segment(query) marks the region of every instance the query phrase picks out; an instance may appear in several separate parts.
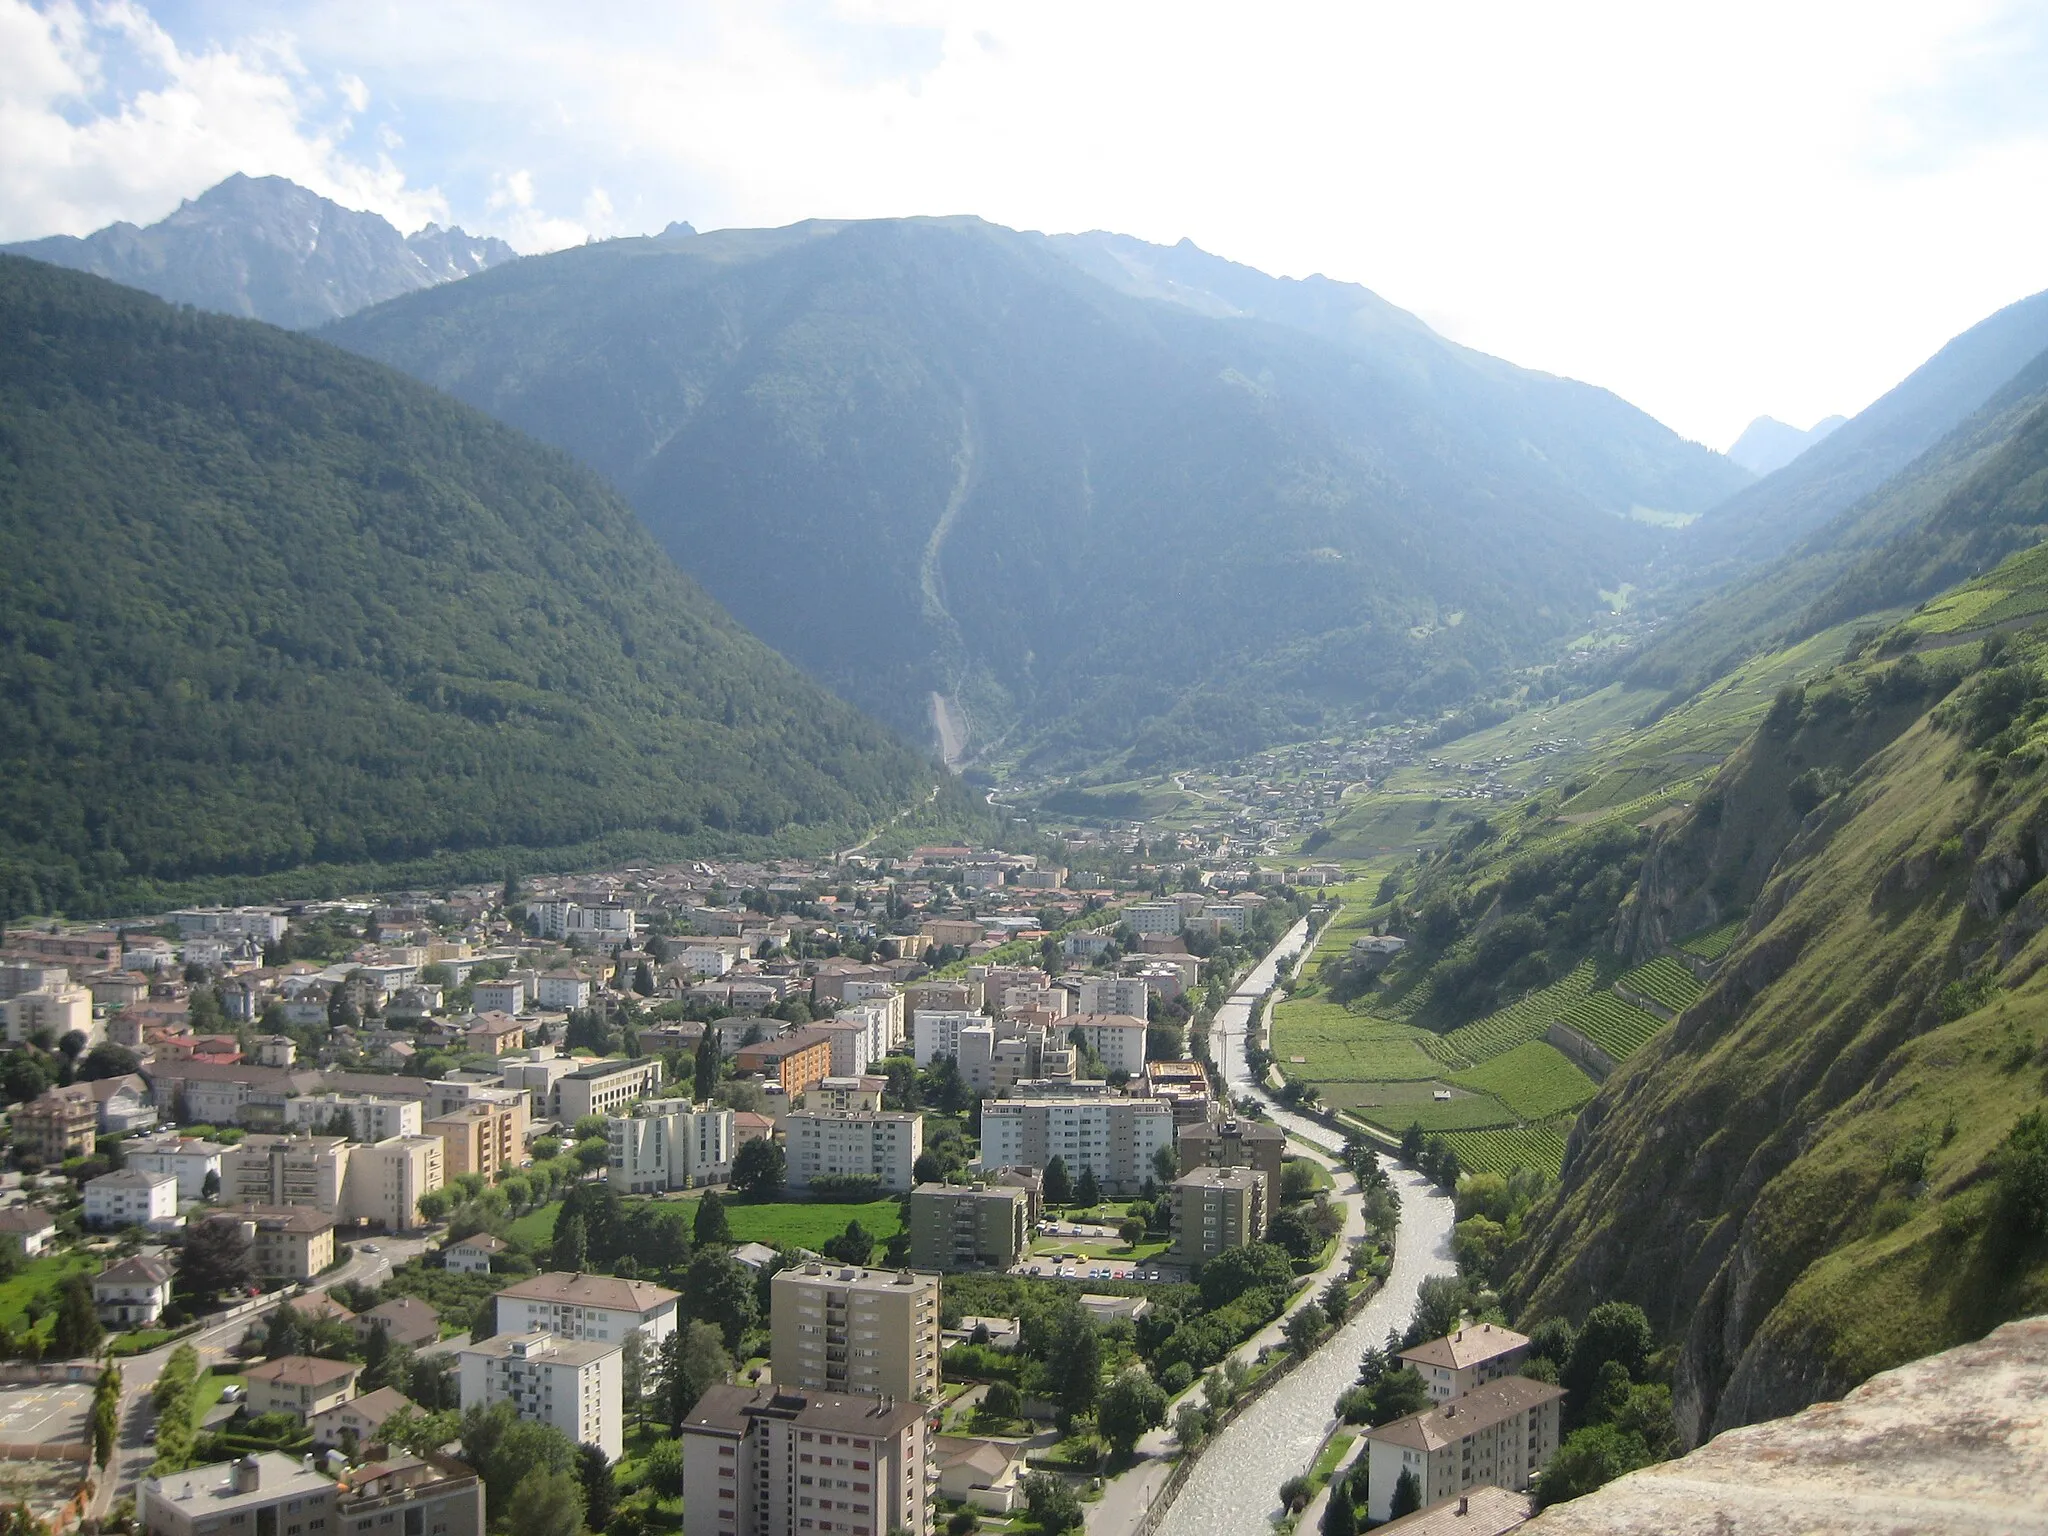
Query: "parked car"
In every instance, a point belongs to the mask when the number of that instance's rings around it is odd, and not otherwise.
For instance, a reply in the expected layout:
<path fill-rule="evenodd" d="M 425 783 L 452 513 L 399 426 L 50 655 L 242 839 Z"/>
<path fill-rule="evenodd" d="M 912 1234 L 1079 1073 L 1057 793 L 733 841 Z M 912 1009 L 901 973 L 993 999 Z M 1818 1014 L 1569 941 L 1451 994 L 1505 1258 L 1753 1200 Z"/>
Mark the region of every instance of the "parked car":
<path fill-rule="evenodd" d="M 239 1403 L 246 1397 L 246 1388 L 239 1384 L 231 1384 L 222 1389 L 219 1400 L 224 1403 Z"/>

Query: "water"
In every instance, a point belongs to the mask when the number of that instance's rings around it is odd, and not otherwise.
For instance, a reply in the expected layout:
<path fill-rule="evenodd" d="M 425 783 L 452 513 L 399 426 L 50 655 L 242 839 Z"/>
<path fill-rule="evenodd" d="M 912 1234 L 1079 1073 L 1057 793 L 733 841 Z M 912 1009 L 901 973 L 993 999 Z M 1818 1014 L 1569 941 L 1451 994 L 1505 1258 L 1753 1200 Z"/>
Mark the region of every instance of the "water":
<path fill-rule="evenodd" d="M 1356 1317 L 1255 1402 L 1205 1450 L 1160 1523 L 1157 1536 L 1250 1536 L 1267 1531 L 1279 1508 L 1278 1488 L 1289 1477 L 1306 1471 L 1334 1420 L 1334 1400 L 1355 1377 L 1361 1353 L 1407 1325 L 1423 1279 L 1456 1272 L 1450 1249 L 1454 1202 L 1410 1170 L 1389 1168 L 1403 1202 L 1393 1266 L 1384 1286 Z M 1242 1047 L 1252 998 L 1273 984 L 1276 957 L 1297 953 L 1306 929 L 1298 925 L 1218 1012 L 1211 1048 L 1234 1094 L 1266 1096 L 1250 1082 Z M 1273 1121 L 1320 1146 L 1338 1147 L 1342 1138 L 1324 1126 L 1267 1102 Z"/>

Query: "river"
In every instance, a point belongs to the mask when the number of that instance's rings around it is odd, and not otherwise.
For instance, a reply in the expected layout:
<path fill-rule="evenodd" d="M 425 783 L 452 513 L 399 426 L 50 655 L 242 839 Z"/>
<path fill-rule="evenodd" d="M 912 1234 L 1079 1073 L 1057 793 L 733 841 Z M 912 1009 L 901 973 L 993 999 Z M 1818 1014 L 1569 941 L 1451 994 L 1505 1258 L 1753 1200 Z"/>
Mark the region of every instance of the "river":
<path fill-rule="evenodd" d="M 1390 1175 L 1403 1200 L 1393 1266 L 1384 1286 L 1359 1314 L 1257 1400 L 1204 1451 L 1158 1527 L 1158 1536 L 1250 1536 L 1267 1531 L 1279 1507 L 1278 1488 L 1288 1477 L 1306 1471 L 1334 1420 L 1333 1401 L 1355 1376 L 1362 1350 L 1407 1325 L 1423 1279 L 1456 1272 L 1450 1249 L 1454 1203 L 1415 1172 L 1391 1166 Z M 1314 1145 L 1336 1148 L 1343 1139 L 1327 1127 L 1280 1108 L 1250 1080 L 1243 1045 L 1253 1001 L 1273 984 L 1279 961 L 1299 952 L 1307 927 L 1298 924 L 1243 982 L 1217 1014 L 1210 1049 L 1234 1094 L 1261 1097 L 1274 1121 Z"/>

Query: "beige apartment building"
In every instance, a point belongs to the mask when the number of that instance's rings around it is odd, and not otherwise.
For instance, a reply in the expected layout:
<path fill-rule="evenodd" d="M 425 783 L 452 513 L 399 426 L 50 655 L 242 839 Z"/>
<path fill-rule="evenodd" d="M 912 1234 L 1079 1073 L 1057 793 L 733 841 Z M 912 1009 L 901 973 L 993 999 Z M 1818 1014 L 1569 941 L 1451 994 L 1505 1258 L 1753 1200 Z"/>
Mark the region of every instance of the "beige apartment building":
<path fill-rule="evenodd" d="M 1368 1515 L 1375 1523 L 1387 1521 L 1396 1484 L 1405 1471 L 1416 1476 L 1424 1509 L 1481 1486 L 1492 1485 L 1514 1491 L 1526 1490 L 1558 1448 L 1562 1388 L 1513 1375 L 1477 1388 L 1454 1400 L 1368 1431 Z"/>
<path fill-rule="evenodd" d="M 502 1171 L 523 1166 L 530 1160 L 525 1147 L 526 1097 L 522 1092 L 506 1103 L 474 1102 L 460 1106 L 421 1124 L 422 1134 L 439 1139 L 443 1149 L 444 1180 L 473 1172 L 494 1183 Z"/>
<path fill-rule="evenodd" d="M 783 1386 L 926 1401 L 936 1400 L 940 1379 L 939 1279 L 936 1275 L 810 1263 L 781 1270 L 771 1281 L 771 1365 L 775 1382 Z"/>
<path fill-rule="evenodd" d="M 1198 1167 L 1252 1167 L 1266 1174 L 1269 1197 L 1277 1199 L 1281 1186 L 1282 1166 L 1286 1153 L 1286 1134 L 1277 1127 L 1232 1117 L 1217 1122 L 1192 1124 L 1180 1129 L 1177 1140 L 1180 1166 L 1183 1172 Z"/>
<path fill-rule="evenodd" d="M 1266 1232 L 1268 1188 L 1264 1172 L 1251 1168 L 1227 1167 L 1199 1167 L 1181 1176 L 1173 1183 L 1174 1241 L 1168 1256 L 1171 1262 L 1195 1268 L 1225 1250 L 1260 1240 Z"/>
<path fill-rule="evenodd" d="M 684 1534 L 690 1536 L 877 1536 L 899 1531 L 928 1536 L 931 1530 L 927 1473 L 929 1451 L 926 1409 L 915 1401 L 800 1390 L 779 1384 L 769 1389 L 717 1384 L 706 1391 L 679 1430 L 684 1460 Z"/>
<path fill-rule="evenodd" d="M 1030 1240 L 1030 1195 L 1026 1189 L 1014 1186 L 920 1184 L 910 1193 L 910 1262 L 915 1269 L 946 1272 L 987 1268 L 1005 1270 L 1016 1263 Z"/>
<path fill-rule="evenodd" d="M 293 1523 L 308 1531 L 340 1536 L 342 1529 L 334 1519 L 337 1485 L 293 1456 L 264 1451 L 232 1462 L 211 1464 L 142 1480 L 138 1490 L 137 1515 L 146 1536 L 198 1536 L 218 1532 L 283 1533 Z"/>
<path fill-rule="evenodd" d="M 303 1421 L 346 1402 L 353 1395 L 355 1382 L 361 1367 L 351 1362 L 306 1356 L 284 1356 L 246 1369 L 248 1412 L 252 1417 L 270 1413 L 289 1413 Z"/>
<path fill-rule="evenodd" d="M 556 1079 L 550 1090 L 551 1117 L 569 1126 L 587 1115 L 607 1116 L 618 1113 L 634 1101 L 655 1092 L 661 1085 L 662 1069 L 658 1056 L 635 1060 L 617 1061 L 607 1060 L 580 1068 Z"/>
<path fill-rule="evenodd" d="M 1428 1387 L 1433 1401 L 1452 1402 L 1477 1388 L 1499 1378 L 1518 1374 L 1529 1353 L 1531 1339 L 1503 1326 L 1476 1324 L 1400 1352 L 1398 1358 L 1416 1371 Z"/>
<path fill-rule="evenodd" d="M 252 1266 L 257 1277 L 268 1280 L 305 1280 L 319 1274 L 335 1262 L 334 1221 L 313 1208 L 244 1206 L 215 1213 L 209 1220 L 239 1222 L 252 1248 Z"/>
<path fill-rule="evenodd" d="M 343 1473 L 337 1495 L 335 1536 L 354 1536 L 372 1530 L 389 1536 L 485 1536 L 484 1494 L 480 1478 L 464 1462 L 437 1455 L 422 1457 L 403 1454 Z M 319 1536 L 309 1525 L 310 1536 Z"/>
<path fill-rule="evenodd" d="M 222 1159 L 222 1197 L 225 1202 L 269 1207 L 294 1206 L 314 1209 L 339 1224 L 360 1223 L 407 1231 L 423 1224 L 418 1207 L 419 1198 L 442 1187 L 445 1177 L 442 1140 L 430 1135 L 396 1137 L 366 1145 L 326 1136 L 251 1135 L 225 1153 Z"/>

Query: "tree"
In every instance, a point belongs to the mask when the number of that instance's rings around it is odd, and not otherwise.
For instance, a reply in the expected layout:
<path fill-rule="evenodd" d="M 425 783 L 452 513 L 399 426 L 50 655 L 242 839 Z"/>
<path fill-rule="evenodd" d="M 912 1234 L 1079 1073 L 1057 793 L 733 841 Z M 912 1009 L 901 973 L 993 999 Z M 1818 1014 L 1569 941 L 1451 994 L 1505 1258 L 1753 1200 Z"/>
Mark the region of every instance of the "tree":
<path fill-rule="evenodd" d="M 1548 1466 L 1538 1475 L 1536 1491 L 1537 1506 L 1544 1508 L 1586 1494 L 1623 1475 L 1649 1463 L 1650 1458 L 1640 1440 L 1609 1423 L 1578 1429 L 1564 1439 Z"/>
<path fill-rule="evenodd" d="M 684 1461 L 680 1440 L 669 1439 L 658 1441 L 650 1448 L 644 1464 L 646 1479 L 659 1498 L 672 1498 L 681 1496 L 684 1484 Z"/>
<path fill-rule="evenodd" d="M 984 1394 L 981 1406 L 983 1412 L 990 1418 L 996 1420 L 1013 1420 L 1019 1417 L 1022 1411 L 1022 1401 L 1021 1392 L 1014 1384 L 999 1380 L 989 1384 Z"/>
<path fill-rule="evenodd" d="M 1400 1145 L 1400 1156 L 1402 1161 L 1412 1166 L 1418 1165 L 1422 1154 L 1425 1142 L 1425 1134 L 1419 1122 L 1413 1122 L 1403 1134 Z"/>
<path fill-rule="evenodd" d="M 304 1331 L 298 1312 L 287 1302 L 276 1307 L 268 1317 L 264 1348 L 266 1356 L 274 1358 L 305 1354 Z"/>
<path fill-rule="evenodd" d="M 622 1346 L 621 1377 L 621 1394 L 624 1405 L 631 1415 L 632 1424 L 637 1428 L 642 1421 L 645 1398 L 648 1390 L 648 1358 L 643 1334 L 636 1328 L 628 1330 Z"/>
<path fill-rule="evenodd" d="M 1204 1264 L 1199 1275 L 1199 1286 L 1204 1308 L 1214 1312 L 1250 1290 L 1265 1287 L 1290 1287 L 1293 1280 L 1292 1262 L 1284 1250 L 1272 1244 L 1254 1243 L 1226 1249 Z"/>
<path fill-rule="evenodd" d="M 699 1249 L 712 1245 L 731 1245 L 733 1240 L 722 1197 L 714 1189 L 705 1191 L 694 1218 L 693 1238 L 695 1244 Z"/>
<path fill-rule="evenodd" d="M 253 1273 L 251 1245 L 238 1222 L 226 1220 L 203 1221 L 188 1232 L 178 1258 L 177 1289 L 200 1303 L 212 1300 L 223 1290 L 244 1288 L 251 1283 Z"/>
<path fill-rule="evenodd" d="M 1092 1167 L 1085 1166 L 1075 1187 L 1075 1201 L 1082 1209 L 1091 1209 L 1102 1201 L 1102 1193 L 1099 1183 Z"/>
<path fill-rule="evenodd" d="M 826 1257 L 851 1265 L 865 1266 L 872 1257 L 875 1239 L 856 1218 L 850 1221 L 843 1233 L 835 1238 L 827 1240 L 822 1249 Z"/>
<path fill-rule="evenodd" d="M 1074 1193 L 1072 1181 L 1066 1163 L 1062 1157 L 1054 1156 L 1046 1165 L 1043 1171 L 1043 1199 L 1046 1204 L 1054 1206 L 1065 1206 L 1071 1203 Z"/>
<path fill-rule="evenodd" d="M 577 1501 L 577 1519 L 581 1519 L 581 1495 L 573 1479 L 574 1446 L 561 1432 L 548 1425 L 520 1419 L 512 1404 L 502 1401 L 488 1408 L 476 1405 L 465 1412 L 460 1423 L 464 1459 L 477 1469 L 484 1484 L 488 1517 L 494 1522 L 510 1516 L 510 1503 L 526 1478 L 539 1472 L 566 1476 Z"/>
<path fill-rule="evenodd" d="M 203 1200 L 210 1202 L 217 1198 L 221 1189 L 221 1177 L 217 1170 L 209 1169 L 202 1180 L 201 1196 Z M 421 1206 L 423 1213 L 425 1208 L 425 1197 L 423 1197 Z"/>
<path fill-rule="evenodd" d="M 1338 1477 L 1332 1480 L 1329 1496 L 1320 1528 L 1321 1536 L 1357 1536 L 1358 1525 L 1356 1512 L 1350 1496 L 1348 1478 Z"/>
<path fill-rule="evenodd" d="M 1290 1349 L 1298 1359 L 1305 1359 L 1328 1330 L 1328 1321 L 1319 1305 L 1304 1305 L 1289 1316 L 1283 1330 Z"/>
<path fill-rule="evenodd" d="M 1065 1330 L 1061 1349 L 1047 1362 L 1054 1374 L 1054 1400 L 1064 1423 L 1068 1425 L 1094 1408 L 1100 1388 L 1100 1340 L 1094 1324 L 1077 1308 L 1073 1320 Z"/>
<path fill-rule="evenodd" d="M 719 1328 L 707 1321 L 693 1321 L 673 1331 L 662 1343 L 656 1366 L 656 1382 L 665 1421 L 674 1429 L 682 1424 L 707 1388 L 726 1381 L 733 1367 Z"/>
<path fill-rule="evenodd" d="M 104 1330 L 99 1321 L 90 1282 L 84 1275 L 76 1273 L 66 1278 L 60 1289 L 53 1334 L 53 1349 L 60 1358 L 78 1358 L 96 1353 L 104 1337 Z"/>
<path fill-rule="evenodd" d="M 1167 1395 L 1142 1365 L 1133 1365 L 1118 1375 L 1108 1388 L 1102 1391 L 1096 1405 L 1097 1430 L 1118 1457 L 1129 1457 L 1139 1439 L 1146 1431 L 1163 1423 L 1168 1405 Z"/>
<path fill-rule="evenodd" d="M 1643 1310 L 1631 1303 L 1606 1302 L 1591 1309 L 1572 1346 L 1571 1353 L 1559 1376 L 1567 1392 L 1567 1411 L 1578 1422 L 1584 1422 L 1596 1395 L 1603 1365 L 1615 1361 L 1630 1380 L 1640 1379 L 1646 1370 L 1654 1339 Z"/>
<path fill-rule="evenodd" d="M 579 1273 L 589 1269 L 587 1226 L 581 1217 L 565 1209 L 557 1223 L 551 1250 L 551 1266 L 558 1271 Z"/>
<path fill-rule="evenodd" d="M 1155 1176 L 1161 1185 L 1170 1185 L 1179 1174 L 1179 1161 L 1175 1148 L 1171 1145 L 1163 1145 L 1155 1149 L 1152 1161 Z"/>
<path fill-rule="evenodd" d="M 1184 1452 L 1195 1451 L 1206 1437 L 1210 1427 L 1210 1414 L 1202 1406 L 1190 1401 L 1182 1403 L 1175 1415 L 1175 1440 Z"/>
<path fill-rule="evenodd" d="M 643 997 L 652 996 L 655 990 L 655 984 L 652 972 L 647 962 L 643 960 L 637 963 L 633 971 L 632 985 L 634 992 Z"/>
<path fill-rule="evenodd" d="M 742 1198 L 757 1202 L 767 1202 L 779 1199 L 784 1192 L 786 1181 L 786 1157 L 781 1147 L 767 1137 L 759 1137 L 748 1142 L 741 1148 L 733 1163 L 731 1185 Z"/>
<path fill-rule="evenodd" d="M 133 1052 L 110 1042 L 103 1042 L 92 1048 L 78 1064 L 76 1081 L 92 1081 L 135 1073 L 140 1070 L 140 1059 Z"/>
<path fill-rule="evenodd" d="M 696 1048 L 694 1060 L 694 1097 L 699 1102 L 710 1101 L 718 1084 L 721 1065 L 721 1055 L 718 1031 L 708 1024 Z"/>
<path fill-rule="evenodd" d="M 1053 1536 L 1082 1524 L 1083 1512 L 1079 1498 L 1064 1480 L 1052 1473 L 1029 1473 L 1021 1482 L 1031 1519 L 1046 1536 Z"/>
<path fill-rule="evenodd" d="M 1421 1492 L 1419 1480 L 1412 1469 L 1404 1469 L 1397 1479 L 1391 1497 L 1389 1508 L 1389 1520 L 1416 1512 L 1421 1506 Z"/>
<path fill-rule="evenodd" d="M 744 1332 L 756 1322 L 760 1311 L 751 1274 L 724 1248 L 699 1249 L 692 1257 L 682 1289 L 690 1316 L 718 1327 L 728 1351 L 737 1352 Z"/>
<path fill-rule="evenodd" d="M 374 1432 L 373 1439 L 417 1455 L 426 1455 L 461 1435 L 461 1415 L 451 1411 L 424 1413 L 411 1405 L 393 1412 Z"/>
<path fill-rule="evenodd" d="M 577 1478 L 571 1471 L 550 1471 L 537 1467 L 519 1480 L 505 1516 L 507 1536 L 579 1536 L 585 1522 L 585 1497 Z"/>
<path fill-rule="evenodd" d="M 584 1502 L 584 1516 L 592 1531 L 602 1531 L 609 1522 L 616 1508 L 616 1484 L 610 1460 L 601 1446 L 585 1443 L 577 1447 L 575 1469 Z"/>

